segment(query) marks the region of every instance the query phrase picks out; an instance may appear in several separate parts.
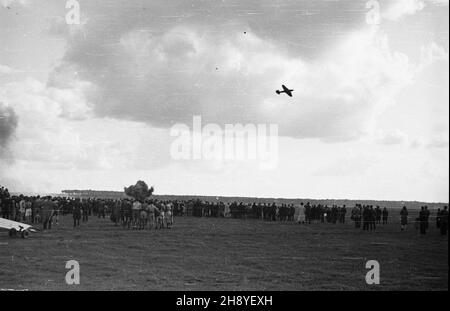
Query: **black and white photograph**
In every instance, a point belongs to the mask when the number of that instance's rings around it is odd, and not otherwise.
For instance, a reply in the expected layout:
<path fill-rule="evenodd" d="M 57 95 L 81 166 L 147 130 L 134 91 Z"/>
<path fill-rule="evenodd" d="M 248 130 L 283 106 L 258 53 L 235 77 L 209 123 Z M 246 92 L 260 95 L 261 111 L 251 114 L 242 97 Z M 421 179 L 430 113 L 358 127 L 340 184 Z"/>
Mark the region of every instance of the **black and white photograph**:
<path fill-rule="evenodd" d="M 173 293 L 170 299 L 153 296 L 152 301 L 164 300 L 168 307 L 207 309 L 276 307 L 280 300 L 273 292 L 378 291 L 448 291 L 449 113 L 449 0 L 25 0 L 0 0 L 0 293 L 24 291 L 136 291 Z"/>

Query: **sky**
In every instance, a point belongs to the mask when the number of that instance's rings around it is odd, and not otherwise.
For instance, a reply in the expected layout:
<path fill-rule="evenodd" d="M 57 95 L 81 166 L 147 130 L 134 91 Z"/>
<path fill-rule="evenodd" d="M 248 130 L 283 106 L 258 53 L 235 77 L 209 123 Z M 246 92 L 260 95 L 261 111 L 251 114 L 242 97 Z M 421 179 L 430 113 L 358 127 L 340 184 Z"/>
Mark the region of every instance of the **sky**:
<path fill-rule="evenodd" d="M 389 0 L 379 1 L 341 0 L 235 0 L 113 1 L 79 0 L 80 24 L 68 24 L 66 16 L 73 9 L 63 0 L 0 0 L 0 184 L 15 192 L 57 193 L 64 189 L 120 190 L 140 179 L 155 187 L 155 194 L 190 194 L 228 196 L 401 200 L 448 202 L 449 196 L 449 15 L 448 0 Z M 177 123 L 193 129 L 193 116 L 201 116 L 202 124 L 214 124 L 221 130 L 227 124 L 278 125 L 276 167 L 263 170 L 255 159 L 175 159 L 171 153 L 175 138 L 170 132 Z M 275 92 L 283 83 L 295 90 L 292 98 Z"/>

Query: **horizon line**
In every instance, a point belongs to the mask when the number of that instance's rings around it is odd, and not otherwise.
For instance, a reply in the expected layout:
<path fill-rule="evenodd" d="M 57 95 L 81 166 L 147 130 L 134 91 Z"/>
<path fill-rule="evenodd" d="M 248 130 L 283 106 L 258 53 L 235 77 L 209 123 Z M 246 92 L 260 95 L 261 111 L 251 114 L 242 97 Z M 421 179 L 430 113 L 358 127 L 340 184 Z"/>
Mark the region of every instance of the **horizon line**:
<path fill-rule="evenodd" d="M 274 196 L 270 197 L 260 196 L 262 197 L 254 196 L 232 195 L 219 195 L 197 194 L 151 194 L 157 196 L 181 196 L 204 197 L 227 198 L 235 198 L 258 199 L 263 199 L 286 200 L 305 200 L 316 201 L 320 200 L 341 201 L 367 201 L 390 202 L 404 202 L 417 203 L 440 204 L 449 204 L 449 202 L 430 201 L 410 200 L 388 199 L 360 199 L 338 198 L 312 198 L 290 197 L 278 197 Z M 78 191 L 109 192 L 121 193 L 126 194 L 122 191 L 118 190 L 107 190 L 79 189 L 65 189 L 60 191 L 60 193 L 48 192 L 31 192 L 33 191 L 25 192 L 11 192 L 11 194 L 22 194 L 45 195 L 64 195 L 63 191 L 67 191 L 71 190 Z"/>

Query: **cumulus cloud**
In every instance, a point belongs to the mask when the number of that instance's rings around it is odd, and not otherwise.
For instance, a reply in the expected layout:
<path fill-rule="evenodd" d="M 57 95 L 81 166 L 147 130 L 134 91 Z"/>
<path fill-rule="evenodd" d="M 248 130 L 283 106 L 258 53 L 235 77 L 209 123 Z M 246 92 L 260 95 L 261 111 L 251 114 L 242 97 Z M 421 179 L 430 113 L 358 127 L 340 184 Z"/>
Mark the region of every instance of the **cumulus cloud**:
<path fill-rule="evenodd" d="M 191 123 L 193 115 L 201 114 L 204 121 L 221 124 L 232 123 L 279 123 L 281 135 L 296 137 L 314 137 L 332 141 L 358 138 L 366 129 L 373 111 L 399 88 L 410 81 L 412 70 L 407 57 L 398 53 L 392 53 L 384 36 L 367 30 L 352 33 L 313 61 L 304 59 L 301 55 L 293 55 L 281 47 L 255 35 L 233 32 L 218 37 L 193 25 L 179 25 L 157 35 L 145 28 L 127 29 L 106 42 L 98 43 L 94 36 L 90 39 L 73 42 L 56 74 L 63 72 L 69 74 L 75 70 L 79 73 L 79 78 L 94 85 L 97 91 L 92 94 L 95 115 L 145 122 L 153 126 L 166 128 L 178 122 Z M 295 90 L 293 99 L 277 96 L 274 91 L 284 83 Z M 58 87 L 58 79 L 51 79 L 51 85 Z"/>
<path fill-rule="evenodd" d="M 433 42 L 429 44 L 421 47 L 421 67 L 418 69 L 421 69 L 437 61 L 449 61 L 449 55 L 448 50 L 445 49 L 445 47 L 439 45 L 435 42 Z"/>
<path fill-rule="evenodd" d="M 449 5 L 449 0 L 430 0 L 428 1 L 436 5 Z"/>
<path fill-rule="evenodd" d="M 9 66 L 0 64 L 0 74 L 4 74 L 7 75 L 19 72 L 19 71 Z"/>
<path fill-rule="evenodd" d="M 398 145 L 403 143 L 407 141 L 407 135 L 402 132 L 398 130 L 394 131 L 389 131 L 382 133 L 380 133 L 380 137 L 376 140 L 381 144 L 386 145 Z"/>
<path fill-rule="evenodd" d="M 28 6 L 29 4 L 29 0 L 0 0 L 0 4 L 5 8 L 17 5 L 22 6 Z"/>
<path fill-rule="evenodd" d="M 355 156 L 351 157 L 341 157 L 335 160 L 314 172 L 313 176 L 332 177 L 341 177 L 355 175 L 362 175 L 369 170 L 372 164 L 377 161 L 376 157 L 370 156 Z"/>
<path fill-rule="evenodd" d="M 164 165 L 169 159 L 169 133 L 154 131 L 143 123 L 121 120 L 114 120 L 107 118 L 96 118 L 91 115 L 87 103 L 83 99 L 83 91 L 77 87 L 73 88 L 54 89 L 34 79 L 30 78 L 24 81 L 9 83 L 0 89 L 0 100 L 8 102 L 10 106 L 0 105 L 0 143 L 6 143 L 13 133 L 17 136 L 17 140 L 10 140 L 9 147 L 9 158 L 19 163 L 37 163 L 50 169 L 73 169 L 88 170 L 97 169 L 101 170 L 112 169 L 140 169 Z"/>
<path fill-rule="evenodd" d="M 421 0 L 395 0 L 392 5 L 388 7 L 388 9 L 383 12 L 382 16 L 386 19 L 395 21 L 405 16 L 412 15 L 425 8 L 425 2 Z"/>
<path fill-rule="evenodd" d="M 444 135 L 439 135 L 432 139 L 427 145 L 427 147 L 434 148 L 448 148 L 449 146 L 449 139 L 448 134 Z"/>
<path fill-rule="evenodd" d="M 442 6 L 447 5 L 448 7 L 449 1 L 447 0 L 393 0 L 391 4 L 386 7 L 388 8 L 382 11 L 382 17 L 388 20 L 395 21 L 399 20 L 404 17 L 413 15 L 423 10 L 430 5 L 435 5 Z"/>
<path fill-rule="evenodd" d="M 17 126 L 18 122 L 18 118 L 13 108 L 7 106 L 0 101 L 0 155 L 2 154 L 11 138 Z"/>

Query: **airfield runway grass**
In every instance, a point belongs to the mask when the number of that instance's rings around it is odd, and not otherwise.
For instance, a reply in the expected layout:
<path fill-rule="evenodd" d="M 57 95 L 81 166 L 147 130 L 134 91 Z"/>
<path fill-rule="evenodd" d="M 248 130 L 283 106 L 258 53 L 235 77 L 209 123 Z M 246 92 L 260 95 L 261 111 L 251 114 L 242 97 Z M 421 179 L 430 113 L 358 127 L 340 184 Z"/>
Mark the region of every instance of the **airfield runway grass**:
<path fill-rule="evenodd" d="M 0 236 L 0 290 L 31 290 L 448 290 L 448 237 L 439 235 L 434 223 L 430 223 L 430 230 L 426 236 L 420 236 L 411 224 L 406 232 L 400 232 L 398 224 L 379 226 L 375 232 L 365 232 L 354 228 L 352 224 L 318 224 L 304 225 L 292 223 L 266 222 L 258 220 L 176 217 L 173 229 L 144 231 L 128 230 L 115 226 L 110 220 L 92 217 L 78 228 L 73 229 L 71 215 L 67 215 L 50 231 L 40 232 L 31 235 L 29 239 L 9 238 L 4 231 Z M 80 285 L 67 285 L 65 281 L 67 260 L 76 260 L 80 263 L 81 276 Z M 367 271 L 364 264 L 369 260 L 377 260 L 380 265 L 380 285 L 366 285 L 365 278 Z"/>

